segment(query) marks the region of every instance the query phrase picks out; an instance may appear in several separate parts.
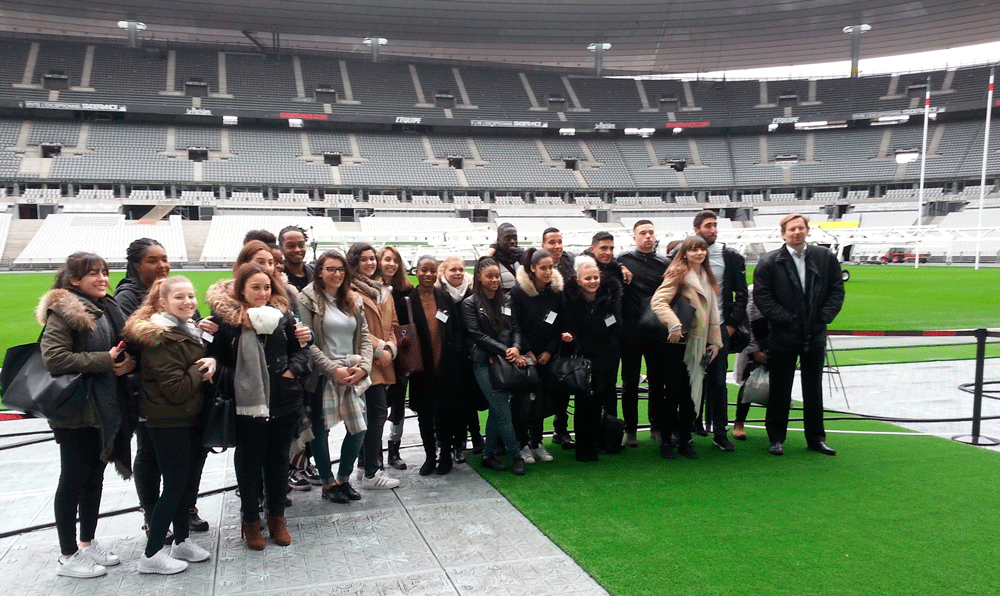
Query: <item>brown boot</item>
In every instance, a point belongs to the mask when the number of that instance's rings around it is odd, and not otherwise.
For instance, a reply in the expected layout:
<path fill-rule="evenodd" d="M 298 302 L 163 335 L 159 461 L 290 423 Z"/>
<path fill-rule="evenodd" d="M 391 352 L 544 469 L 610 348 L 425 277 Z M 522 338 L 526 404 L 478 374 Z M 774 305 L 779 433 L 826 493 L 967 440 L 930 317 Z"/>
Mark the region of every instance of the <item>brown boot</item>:
<path fill-rule="evenodd" d="M 747 440 L 747 436 L 745 431 L 744 424 L 740 422 L 735 422 L 733 430 L 733 437 L 738 440 Z"/>
<path fill-rule="evenodd" d="M 261 526 L 259 520 L 252 522 L 242 524 L 241 535 L 250 549 L 260 551 L 265 549 L 266 543 L 261 532 Z"/>
<path fill-rule="evenodd" d="M 272 540 L 279 546 L 287 546 L 291 544 L 291 538 L 287 530 L 286 524 L 286 520 L 284 516 L 277 517 L 273 516 L 267 516 L 267 523 Z"/>

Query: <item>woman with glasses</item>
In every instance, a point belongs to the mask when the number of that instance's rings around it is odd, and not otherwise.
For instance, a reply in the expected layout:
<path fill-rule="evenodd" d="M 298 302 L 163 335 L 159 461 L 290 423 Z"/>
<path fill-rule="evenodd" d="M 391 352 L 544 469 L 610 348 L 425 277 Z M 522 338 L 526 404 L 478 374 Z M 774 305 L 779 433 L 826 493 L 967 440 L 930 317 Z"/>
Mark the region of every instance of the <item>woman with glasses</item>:
<path fill-rule="evenodd" d="M 364 440 L 367 428 L 364 393 L 371 386 L 372 346 L 362 298 L 350 289 L 352 276 L 345 257 L 332 249 L 322 254 L 315 263 L 315 279 L 298 294 L 302 322 L 314 331 L 314 342 L 309 348 L 314 370 L 305 385 L 310 398 L 310 417 L 314 438 L 310 444 L 323 485 L 322 498 L 342 505 L 362 497 L 350 484 L 350 476 Z M 338 471 L 334 477 L 330 456 L 329 430 L 342 420 L 345 424 L 346 434 L 341 446 Z"/>

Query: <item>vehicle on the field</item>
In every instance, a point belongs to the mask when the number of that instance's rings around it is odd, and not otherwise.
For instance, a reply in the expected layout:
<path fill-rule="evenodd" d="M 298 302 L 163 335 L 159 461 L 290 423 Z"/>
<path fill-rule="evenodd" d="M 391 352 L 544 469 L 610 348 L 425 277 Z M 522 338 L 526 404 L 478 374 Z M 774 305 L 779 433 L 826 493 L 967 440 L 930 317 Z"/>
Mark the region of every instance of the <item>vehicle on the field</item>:
<path fill-rule="evenodd" d="M 892 247 L 878 259 L 881 264 L 912 262 L 918 257 L 911 248 L 903 247 Z M 924 253 L 920 253 L 919 263 L 926 263 L 929 257 Z"/>

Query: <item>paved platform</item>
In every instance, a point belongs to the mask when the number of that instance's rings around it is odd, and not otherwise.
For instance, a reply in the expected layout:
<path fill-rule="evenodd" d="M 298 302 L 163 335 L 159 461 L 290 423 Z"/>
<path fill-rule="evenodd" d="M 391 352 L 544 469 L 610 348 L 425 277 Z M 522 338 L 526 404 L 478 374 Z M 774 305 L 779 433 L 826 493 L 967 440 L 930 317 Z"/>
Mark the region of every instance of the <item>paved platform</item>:
<path fill-rule="evenodd" d="M 393 491 L 361 491 L 364 499 L 343 506 L 322 500 L 318 489 L 290 494 L 294 504 L 286 512 L 293 545 L 282 548 L 270 542 L 264 552 L 249 551 L 241 541 L 237 498 L 233 491 L 202 498 L 198 504 L 202 516 L 211 523 L 211 531 L 191 537 L 213 554 L 211 559 L 174 576 L 138 575 L 137 564 L 146 543 L 139 512 L 100 519 L 96 538 L 122 558 L 122 565 L 110 568 L 104 578 L 83 580 L 56 576 L 57 539 L 54 528 L 0 538 L 0 570 L 4 596 L 35 595 L 229 595 L 416 595 L 439 596 L 569 594 L 579 596 L 596 596 L 608 594 L 574 562 L 467 465 L 457 465 L 449 475 L 421 477 L 416 471 L 424 456 L 418 448 L 403 451 L 410 470 L 391 473 L 403 483 Z M 59 471 L 57 444 L 51 441 L 3 451 L 0 460 L 0 534 L 47 523 L 53 520 L 52 500 Z M 134 486 L 107 470 L 101 512 L 133 507 L 136 503 Z M 231 451 L 208 457 L 201 491 L 235 485 Z M 0 421 L 0 435 L 48 429 L 44 420 Z M 404 442 L 415 443 L 416 420 L 408 420 Z M 0 438 L 0 446 L 32 440 L 34 436 Z M 340 445 L 336 433 L 330 444 Z"/>

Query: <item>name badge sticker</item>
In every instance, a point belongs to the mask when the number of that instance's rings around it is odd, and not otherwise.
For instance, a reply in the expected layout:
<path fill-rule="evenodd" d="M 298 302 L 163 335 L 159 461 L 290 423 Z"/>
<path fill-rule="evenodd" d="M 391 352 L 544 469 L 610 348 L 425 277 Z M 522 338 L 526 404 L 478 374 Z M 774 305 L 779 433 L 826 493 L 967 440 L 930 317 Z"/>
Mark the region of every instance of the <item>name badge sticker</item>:
<path fill-rule="evenodd" d="M 555 321 L 557 317 L 557 313 L 553 311 L 549 311 L 544 320 L 544 322 L 550 325 L 552 325 Z"/>
<path fill-rule="evenodd" d="M 203 330 L 201 334 L 201 336 L 206 342 L 211 343 L 214 341 L 214 335 Z"/>
<path fill-rule="evenodd" d="M 614 315 L 610 315 L 604 319 L 605 324 L 608 328 L 609 327 L 615 324 L 617 321 Z"/>
<path fill-rule="evenodd" d="M 447 323 L 449 316 L 448 314 L 444 312 L 439 310 L 434 317 L 443 323 Z"/>
<path fill-rule="evenodd" d="M 504 316 L 511 316 L 511 310 L 509 306 L 504 306 L 501 311 Z"/>

